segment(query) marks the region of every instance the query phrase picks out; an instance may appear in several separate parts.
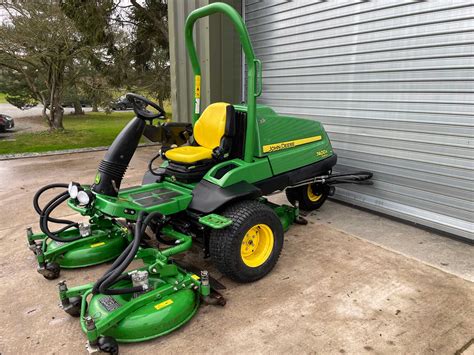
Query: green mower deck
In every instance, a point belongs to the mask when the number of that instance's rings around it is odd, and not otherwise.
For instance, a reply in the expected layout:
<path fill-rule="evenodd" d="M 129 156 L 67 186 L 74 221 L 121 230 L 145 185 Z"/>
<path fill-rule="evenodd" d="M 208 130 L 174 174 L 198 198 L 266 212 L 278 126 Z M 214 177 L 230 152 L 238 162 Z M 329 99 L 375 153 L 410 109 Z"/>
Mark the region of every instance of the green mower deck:
<path fill-rule="evenodd" d="M 91 225 L 82 224 L 77 228 L 72 229 L 59 233 L 58 238 L 65 238 L 78 237 L 79 239 L 68 243 L 60 242 L 49 239 L 47 235 L 43 233 L 33 234 L 30 227 L 27 231 L 27 239 L 31 250 L 35 253 L 38 264 L 38 272 L 48 279 L 54 279 L 58 277 L 60 272 L 60 268 L 72 269 L 85 267 L 100 264 L 114 259 L 121 254 L 128 244 L 131 238 L 129 230 L 125 227 L 117 223 L 107 219 L 91 219 Z"/>

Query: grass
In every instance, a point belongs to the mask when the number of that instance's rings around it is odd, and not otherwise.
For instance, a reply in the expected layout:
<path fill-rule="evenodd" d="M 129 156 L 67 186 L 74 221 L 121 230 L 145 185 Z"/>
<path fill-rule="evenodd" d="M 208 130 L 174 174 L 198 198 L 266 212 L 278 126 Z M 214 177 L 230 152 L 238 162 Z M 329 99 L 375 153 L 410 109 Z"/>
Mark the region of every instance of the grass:
<path fill-rule="evenodd" d="M 107 115 L 103 112 L 95 113 L 90 112 L 84 115 L 79 116 L 69 115 L 64 116 L 65 132 L 40 132 L 17 134 L 14 140 L 0 140 L 0 154 L 9 154 L 33 152 L 40 152 L 69 149 L 92 147 L 107 146 L 111 144 L 114 139 L 121 130 L 130 120 L 134 116 L 134 112 L 117 112 Z M 172 116 L 168 113 L 168 117 Z"/>
<path fill-rule="evenodd" d="M 6 98 L 6 94 L 2 93 L 0 93 L 0 103 L 7 103 L 5 96 Z"/>

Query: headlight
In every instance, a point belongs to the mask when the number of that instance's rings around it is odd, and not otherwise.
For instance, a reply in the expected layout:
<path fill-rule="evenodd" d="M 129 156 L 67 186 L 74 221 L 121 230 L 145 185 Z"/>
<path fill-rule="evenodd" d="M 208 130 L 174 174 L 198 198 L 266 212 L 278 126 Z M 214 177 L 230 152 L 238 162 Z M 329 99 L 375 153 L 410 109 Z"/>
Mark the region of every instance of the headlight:
<path fill-rule="evenodd" d="M 68 187 L 68 192 L 70 196 L 70 197 L 74 199 L 78 197 L 79 190 L 79 186 L 76 184 L 72 182 L 71 181 Z"/>
<path fill-rule="evenodd" d="M 80 191 L 79 191 L 77 195 L 77 199 L 81 205 L 87 205 L 91 202 L 91 198 L 87 192 L 82 190 Z"/>

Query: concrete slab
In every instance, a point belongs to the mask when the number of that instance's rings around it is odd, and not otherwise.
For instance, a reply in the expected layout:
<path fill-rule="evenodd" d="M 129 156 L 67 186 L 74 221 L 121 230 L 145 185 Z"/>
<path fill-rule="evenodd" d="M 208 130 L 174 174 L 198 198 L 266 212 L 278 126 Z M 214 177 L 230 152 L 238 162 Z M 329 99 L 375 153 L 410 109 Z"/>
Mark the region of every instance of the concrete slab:
<path fill-rule="evenodd" d="M 390 220 L 363 225 L 350 221 L 353 215 L 359 216 L 359 210 L 329 202 L 318 213 L 309 215 L 309 226 L 293 226 L 285 237 L 285 246 L 276 269 L 265 279 L 249 285 L 238 285 L 216 274 L 228 288 L 223 292 L 229 301 L 225 308 L 202 307 L 197 316 L 183 328 L 165 337 L 149 342 L 121 346 L 122 353 L 137 354 L 154 352 L 171 353 L 317 353 L 454 353 L 462 348 L 466 354 L 473 351 L 470 345 L 474 336 L 474 284 L 452 274 L 468 278 L 462 267 L 448 273 L 428 265 L 426 254 L 435 253 L 434 243 L 412 244 L 411 249 L 430 247 L 421 252 L 424 262 L 415 261 L 416 253 L 390 251 L 404 248 L 396 240 L 408 233 L 417 234 L 413 229 L 397 234 Z M 36 353 L 40 354 L 55 353 L 74 354 L 84 352 L 85 339 L 80 329 L 78 320 L 70 318 L 59 309 L 55 282 L 46 280 L 36 273 L 34 258 L 24 243 L 24 229 L 29 225 L 37 226 L 37 218 L 31 206 L 32 195 L 40 187 L 48 183 L 74 180 L 85 183 L 92 181 L 103 152 L 95 152 L 0 162 L 0 277 L 3 287 L 0 297 L 0 354 Z M 136 154 L 126 175 L 124 186 L 139 184 L 148 160 L 157 148 L 141 148 Z M 93 281 L 106 269 L 105 265 L 82 270 L 63 271 L 63 276 L 71 286 Z M 453 240 L 445 239 L 450 250 L 449 263 L 455 263 L 457 251 L 462 259 L 467 261 L 470 257 Z M 202 260 L 195 249 L 186 258 L 203 267 L 215 271 L 210 263 Z M 361 239 L 361 235 L 372 236 L 371 242 Z M 70 210 L 64 209 L 59 214 L 71 216 Z"/>

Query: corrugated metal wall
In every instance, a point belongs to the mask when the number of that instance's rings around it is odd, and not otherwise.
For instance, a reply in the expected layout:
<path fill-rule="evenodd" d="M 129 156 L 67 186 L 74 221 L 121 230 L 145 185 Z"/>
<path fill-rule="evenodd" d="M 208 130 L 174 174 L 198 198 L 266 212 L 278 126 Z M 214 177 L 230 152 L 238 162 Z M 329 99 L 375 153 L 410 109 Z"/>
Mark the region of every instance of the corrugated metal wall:
<path fill-rule="evenodd" d="M 187 55 L 185 44 L 184 30 L 186 18 L 189 13 L 198 8 L 209 4 L 209 0 L 170 0 L 168 4 L 169 30 L 170 43 L 171 83 L 171 99 L 173 115 L 173 120 L 181 122 L 190 122 L 192 118 L 194 98 L 194 77 L 191 65 Z M 200 61 L 202 77 L 209 78 L 210 69 L 209 62 L 210 45 L 209 38 L 209 17 L 198 20 L 194 30 L 197 52 Z M 211 85 L 210 80 L 202 80 L 201 90 L 204 108 L 209 102 Z"/>
<path fill-rule="evenodd" d="M 209 103 L 221 101 L 230 102 L 239 102 L 240 96 L 240 71 L 241 61 L 239 40 L 230 22 L 219 14 L 197 20 L 195 25 L 194 36 L 202 72 L 201 91 L 202 98 L 201 107 L 205 108 Z M 169 25 L 171 76 L 171 100 L 174 120 L 181 122 L 191 122 L 194 108 L 194 76 L 185 45 L 184 28 L 186 19 L 190 12 L 215 1 L 213 0 L 170 0 L 168 9 Z M 241 5 L 240 0 L 225 0 L 225 2 L 239 9 Z"/>
<path fill-rule="evenodd" d="M 374 186 L 350 186 L 339 188 L 336 198 L 474 240 L 474 4 L 473 0 L 437 1 L 322 1 L 246 0 L 244 4 L 246 21 L 257 56 L 263 63 L 264 91 L 259 102 L 270 105 L 279 113 L 310 118 L 323 122 L 339 157 L 339 168 L 369 169 L 375 173 Z"/>

